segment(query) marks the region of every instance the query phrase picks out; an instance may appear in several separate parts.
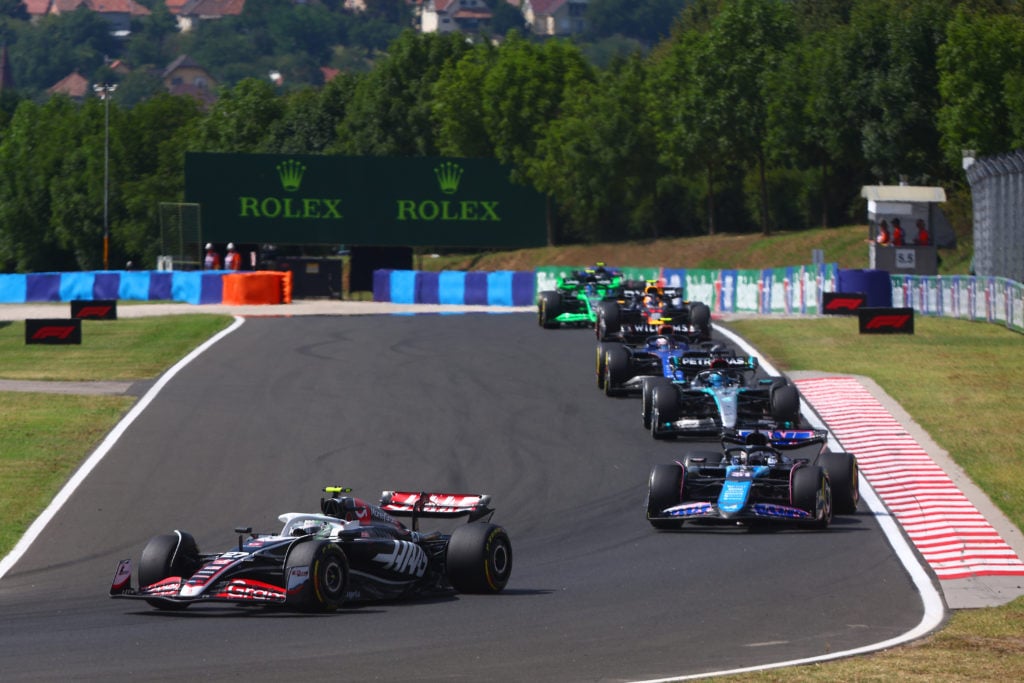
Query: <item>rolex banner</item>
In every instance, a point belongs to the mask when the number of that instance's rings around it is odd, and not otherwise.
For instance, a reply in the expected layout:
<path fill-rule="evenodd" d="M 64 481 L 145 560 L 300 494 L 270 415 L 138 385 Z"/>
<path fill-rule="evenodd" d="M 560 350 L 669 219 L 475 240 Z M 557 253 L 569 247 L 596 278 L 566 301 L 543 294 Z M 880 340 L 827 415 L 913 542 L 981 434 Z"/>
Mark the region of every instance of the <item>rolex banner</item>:
<path fill-rule="evenodd" d="M 186 202 L 201 204 L 202 241 L 291 244 L 331 244 L 389 246 L 535 247 L 546 244 L 545 205 L 543 196 L 531 189 L 508 182 L 508 169 L 489 159 L 349 157 L 302 155 L 186 153 Z"/>

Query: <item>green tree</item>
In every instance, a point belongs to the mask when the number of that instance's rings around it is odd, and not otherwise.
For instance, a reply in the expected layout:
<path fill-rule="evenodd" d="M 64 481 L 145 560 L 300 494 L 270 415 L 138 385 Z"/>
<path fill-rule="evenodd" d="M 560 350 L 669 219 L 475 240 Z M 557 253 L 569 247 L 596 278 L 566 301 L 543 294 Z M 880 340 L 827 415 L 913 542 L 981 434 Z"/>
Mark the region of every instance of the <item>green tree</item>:
<path fill-rule="evenodd" d="M 852 11 L 848 36 L 847 55 L 856 69 L 848 87 L 854 97 L 851 101 L 855 115 L 861 122 L 862 150 L 873 176 L 880 182 L 895 182 L 902 176 L 921 182 L 941 177 L 946 169 L 939 151 L 939 137 L 936 122 L 940 102 L 936 64 L 938 47 L 945 41 L 945 28 L 952 16 L 953 0 L 861 0 Z"/>
<path fill-rule="evenodd" d="M 389 48 L 387 55 L 364 77 L 359 79 L 338 132 L 338 144 L 331 150 L 348 154 L 382 156 L 431 156 L 437 154 L 437 143 L 432 114 L 433 87 L 446 65 L 456 61 L 472 49 L 461 35 L 455 33 L 418 35 L 411 30 L 403 33 Z"/>
<path fill-rule="evenodd" d="M 231 89 L 223 89 L 207 116 L 196 121 L 191 150 L 211 152 L 239 152 L 256 153 L 265 151 L 269 142 L 268 133 L 284 113 L 285 101 L 277 96 L 271 83 L 267 80 L 249 78 L 241 81 Z"/>
<path fill-rule="evenodd" d="M 1003 153 L 1022 143 L 1024 130 L 1018 126 L 1024 118 L 1021 97 L 1021 80 L 1024 76 L 1024 16 L 1004 14 L 995 15 L 960 7 L 948 26 L 947 41 L 938 48 L 937 64 L 941 102 L 937 115 L 937 125 L 942 137 L 942 148 L 947 162 L 954 170 L 960 167 L 963 149 L 970 149 L 983 155 Z"/>
<path fill-rule="evenodd" d="M 568 88 L 562 115 L 547 126 L 538 146 L 536 159 L 531 163 L 530 174 L 539 190 L 559 199 L 559 209 L 567 219 L 569 236 L 588 241 L 618 241 L 630 238 L 658 237 L 658 223 L 654 215 L 655 191 L 663 170 L 658 166 L 656 142 L 643 98 L 636 95 L 646 89 L 647 73 L 640 57 L 634 57 L 601 75 L 597 81 L 582 81 Z"/>

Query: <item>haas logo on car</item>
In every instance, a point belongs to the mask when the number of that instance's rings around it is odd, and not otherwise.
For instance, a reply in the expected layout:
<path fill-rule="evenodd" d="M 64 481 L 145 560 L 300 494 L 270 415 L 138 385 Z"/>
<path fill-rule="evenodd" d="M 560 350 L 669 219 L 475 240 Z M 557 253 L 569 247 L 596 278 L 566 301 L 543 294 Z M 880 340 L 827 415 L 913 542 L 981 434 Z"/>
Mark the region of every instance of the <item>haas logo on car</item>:
<path fill-rule="evenodd" d="M 395 572 L 417 577 L 423 577 L 428 565 L 428 558 L 422 549 L 414 543 L 403 541 L 394 541 L 392 553 L 380 553 L 374 557 L 374 561 L 383 564 L 384 568 Z"/>

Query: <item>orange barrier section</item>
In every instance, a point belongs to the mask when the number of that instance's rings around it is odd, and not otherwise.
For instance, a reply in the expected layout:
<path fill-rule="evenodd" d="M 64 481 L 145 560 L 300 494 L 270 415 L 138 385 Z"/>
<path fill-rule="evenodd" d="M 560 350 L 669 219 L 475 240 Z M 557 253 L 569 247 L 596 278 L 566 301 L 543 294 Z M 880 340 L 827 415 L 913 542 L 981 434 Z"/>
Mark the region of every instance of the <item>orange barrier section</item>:
<path fill-rule="evenodd" d="M 291 302 L 291 272 L 261 271 L 260 272 L 226 275 L 222 276 L 223 287 L 222 298 L 222 303 L 229 305 L 280 304 Z"/>

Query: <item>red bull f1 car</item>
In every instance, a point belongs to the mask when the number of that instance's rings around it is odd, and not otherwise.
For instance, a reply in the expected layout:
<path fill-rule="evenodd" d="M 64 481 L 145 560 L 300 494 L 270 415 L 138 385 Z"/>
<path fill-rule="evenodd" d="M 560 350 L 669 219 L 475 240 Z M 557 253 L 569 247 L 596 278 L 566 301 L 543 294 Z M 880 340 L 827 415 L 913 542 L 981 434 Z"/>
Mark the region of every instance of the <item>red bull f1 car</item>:
<path fill-rule="evenodd" d="M 683 300 L 683 288 L 663 286 L 649 283 L 642 289 L 625 289 L 619 299 L 602 301 L 597 304 L 595 330 L 598 341 L 619 341 L 629 344 L 641 343 L 647 337 L 667 327 L 671 328 L 673 333 L 693 336 L 700 341 L 711 341 L 712 327 L 710 308 L 705 303 Z"/>
<path fill-rule="evenodd" d="M 654 465 L 650 475 L 646 506 L 648 522 L 657 529 L 678 529 L 686 522 L 704 522 L 749 525 L 760 522 L 792 523 L 803 527 L 823 529 L 828 527 L 834 514 L 854 514 L 859 501 L 857 461 L 852 454 L 826 450 L 827 432 L 819 430 L 792 430 L 788 431 L 738 431 L 722 437 L 722 450 L 689 452 L 678 462 Z M 793 455 L 802 450 L 803 456 Z"/>
<path fill-rule="evenodd" d="M 141 599 L 160 610 L 179 610 L 195 603 L 229 603 L 239 605 L 274 606 L 301 611 L 333 611 L 347 602 L 400 599 L 441 592 L 497 593 L 507 585 L 512 567 L 512 547 L 506 530 L 488 522 L 493 514 L 488 495 L 385 491 L 378 506 L 348 495 L 350 488 L 328 487 L 319 513 L 284 513 L 279 518 L 284 527 L 278 533 L 253 533 L 251 528 L 236 528 L 238 546 L 214 554 L 201 554 L 192 535 L 179 530 L 152 538 L 143 549 L 138 566 L 138 588 L 132 586 L 132 560 L 120 560 L 110 591 L 111 598 Z M 468 517 L 469 523 L 456 525 L 452 533 L 419 531 L 419 519 Z M 412 518 L 408 527 L 395 517 Z"/>

